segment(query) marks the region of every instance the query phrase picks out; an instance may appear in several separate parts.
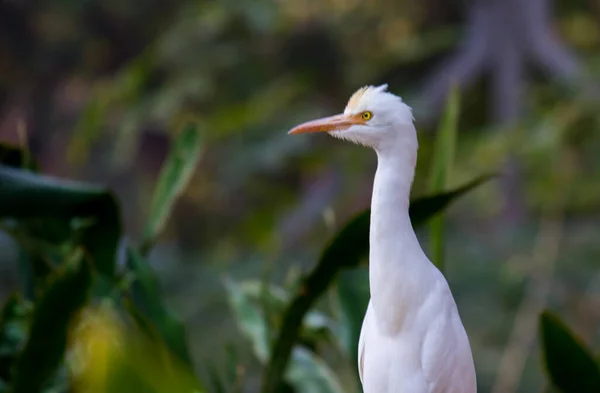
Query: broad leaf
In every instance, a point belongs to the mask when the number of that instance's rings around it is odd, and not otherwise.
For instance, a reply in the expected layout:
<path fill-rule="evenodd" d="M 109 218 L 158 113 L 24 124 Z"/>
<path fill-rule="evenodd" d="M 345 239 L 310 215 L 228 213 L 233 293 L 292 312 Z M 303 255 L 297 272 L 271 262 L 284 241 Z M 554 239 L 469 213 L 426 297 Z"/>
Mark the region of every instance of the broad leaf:
<path fill-rule="evenodd" d="M 267 322 L 262 312 L 243 291 L 240 285 L 227 279 L 224 284 L 227 291 L 229 305 L 233 313 L 238 326 L 240 330 L 250 341 L 253 347 L 253 351 L 255 355 L 262 364 L 266 363 L 268 359 L 269 349 L 269 331 Z"/>
<path fill-rule="evenodd" d="M 64 224 L 76 218 L 86 219 L 85 228 L 81 229 L 80 242 L 91 256 L 98 271 L 110 277 L 114 275 L 117 248 L 121 233 L 120 212 L 112 192 L 104 188 L 83 183 L 58 179 L 0 165 L 0 218 L 12 218 L 28 223 L 34 220 L 55 220 Z"/>
<path fill-rule="evenodd" d="M 145 251 L 149 249 L 163 228 L 168 218 L 175 201 L 184 190 L 187 184 L 191 178 L 201 154 L 202 148 L 200 133 L 196 124 L 190 122 L 181 130 L 174 141 L 172 148 L 161 171 L 152 201 L 148 220 L 144 232 L 142 244 L 142 250 Z"/>
<path fill-rule="evenodd" d="M 268 360 L 270 338 L 270 331 L 269 326 L 262 311 L 256 303 L 252 301 L 243 290 L 240 285 L 231 281 L 225 281 L 229 302 L 239 327 L 242 332 L 252 343 L 255 354 L 261 363 L 265 364 Z M 290 365 L 286 372 L 284 377 L 295 389 L 299 393 L 341 393 L 342 389 L 339 382 L 334 374 L 323 361 L 314 354 L 302 348 L 298 347 L 292 351 Z"/>
<path fill-rule="evenodd" d="M 12 387 L 12 393 L 24 393 L 39 392 L 54 375 L 62 362 L 65 353 L 69 326 L 76 313 L 85 305 L 92 285 L 92 275 L 89 263 L 83 259 L 83 252 L 77 252 L 51 279 L 50 283 L 35 307 L 27 341 L 16 365 Z"/>
<path fill-rule="evenodd" d="M 291 298 L 290 294 L 286 289 L 272 284 L 266 285 L 259 280 L 254 280 L 250 279 L 237 284 L 238 288 L 247 299 L 260 306 L 266 313 L 269 320 L 280 317 L 284 311 Z M 335 331 L 334 322 L 328 316 L 321 312 L 316 310 L 310 310 L 307 314 L 303 322 L 301 339 L 303 343 L 313 345 L 313 341 L 329 334 L 334 335 Z"/>
<path fill-rule="evenodd" d="M 450 91 L 444 115 L 442 121 L 438 130 L 429 181 L 429 193 L 434 194 L 443 192 L 448 185 L 451 171 L 454 161 L 454 155 L 457 136 L 458 121 L 460 100 L 458 87 L 454 86 Z M 442 272 L 444 267 L 444 220 L 443 213 L 441 213 L 431 219 L 429 223 L 430 238 L 429 239 L 432 257 L 432 261 Z"/>
<path fill-rule="evenodd" d="M 418 228 L 430 219 L 446 209 L 450 204 L 463 195 L 494 177 L 494 174 L 489 174 L 487 175 L 483 175 L 462 186 L 450 191 L 445 192 L 430 196 L 421 197 L 411 202 L 409 212 L 412 224 L 414 228 Z"/>
<path fill-rule="evenodd" d="M 129 248 L 127 252 L 127 265 L 135 277 L 131 289 L 134 305 L 130 304 L 128 308 L 142 328 L 163 341 L 173 354 L 184 364 L 191 366 L 191 358 L 188 350 L 185 326 L 176 318 L 172 314 L 164 303 L 162 294 L 156 274 L 146 260 L 135 250 Z"/>
<path fill-rule="evenodd" d="M 313 353 L 302 347 L 294 347 L 292 354 L 292 361 L 285 375 L 288 382 L 295 387 L 298 393 L 343 393 L 341 385 L 336 376 L 325 362 Z"/>
<path fill-rule="evenodd" d="M 564 393 L 595 393 L 600 392 L 600 367 L 589 350 L 583 343 L 560 319 L 549 311 L 544 311 L 540 318 L 540 333 L 545 366 L 552 383 Z"/>

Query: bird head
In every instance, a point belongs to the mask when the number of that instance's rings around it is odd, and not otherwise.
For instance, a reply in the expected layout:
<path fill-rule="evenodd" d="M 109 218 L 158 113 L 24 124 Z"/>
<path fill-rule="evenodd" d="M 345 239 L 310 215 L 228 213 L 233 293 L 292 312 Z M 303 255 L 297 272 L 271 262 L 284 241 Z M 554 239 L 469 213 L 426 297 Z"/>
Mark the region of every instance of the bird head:
<path fill-rule="evenodd" d="M 366 86 L 359 89 L 351 96 L 343 113 L 337 115 L 310 121 L 294 127 L 288 134 L 296 134 L 320 132 L 325 132 L 334 137 L 377 149 L 383 145 L 402 138 L 405 133 L 411 138 L 416 137 L 413 124 L 413 118 L 411 108 L 402 102 L 401 98 L 387 91 L 387 84 L 379 86 Z"/>

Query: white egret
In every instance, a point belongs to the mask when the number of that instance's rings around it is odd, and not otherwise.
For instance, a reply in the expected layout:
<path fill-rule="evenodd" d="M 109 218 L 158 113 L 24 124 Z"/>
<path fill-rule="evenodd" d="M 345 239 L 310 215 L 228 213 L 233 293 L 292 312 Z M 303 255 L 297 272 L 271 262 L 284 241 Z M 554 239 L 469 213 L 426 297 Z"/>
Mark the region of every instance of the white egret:
<path fill-rule="evenodd" d="M 325 132 L 334 137 L 371 147 L 377 152 L 378 162 L 374 182 L 371 206 L 369 266 L 370 301 L 364 318 L 359 342 L 358 367 L 364 393 L 476 393 L 476 376 L 470 345 L 452 294 L 444 276 L 430 261 L 420 246 L 409 217 L 409 198 L 417 160 L 418 140 L 411 108 L 402 102 L 401 98 L 387 91 L 387 84 L 377 87 L 369 86 L 361 88 L 352 95 L 343 114 L 307 122 L 292 129 L 289 134 Z"/>

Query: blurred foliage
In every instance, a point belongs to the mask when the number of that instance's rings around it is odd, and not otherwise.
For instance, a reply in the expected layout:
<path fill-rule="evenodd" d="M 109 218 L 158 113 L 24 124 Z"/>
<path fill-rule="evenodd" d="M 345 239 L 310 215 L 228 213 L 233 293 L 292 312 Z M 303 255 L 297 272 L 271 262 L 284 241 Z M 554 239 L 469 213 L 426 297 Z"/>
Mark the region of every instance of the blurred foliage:
<path fill-rule="evenodd" d="M 454 164 L 454 159 L 458 128 L 458 116 L 460 111 L 459 92 L 458 87 L 454 86 L 451 90 L 449 95 L 445 113 L 437 134 L 434 157 L 432 164 L 430 177 L 429 192 L 434 193 L 444 191 L 450 180 L 450 173 Z M 444 261 L 443 249 L 444 235 L 443 237 L 444 225 L 443 217 L 441 214 L 431 220 L 430 227 L 430 234 L 432 261 L 439 269 L 443 271 Z"/>
<path fill-rule="evenodd" d="M 3 366 L 2 381 L 14 392 L 71 391 L 75 387 L 80 391 L 179 391 L 184 388 L 204 391 L 193 375 L 184 328 L 164 305 L 155 273 L 140 253 L 125 243 L 125 263 L 118 263 L 117 243 L 124 242 L 119 225 L 108 225 L 104 223 L 120 223 L 119 209 L 110 192 L 96 186 L 62 180 L 36 173 L 24 168 L 3 166 L 0 166 L 2 181 L 0 193 L 2 224 L 22 247 L 29 270 L 29 281 L 37 283 L 32 302 L 33 310 L 25 315 L 26 323 L 19 322 L 22 306 L 19 297 L 12 297 L 4 308 L 1 327 Z M 161 200 L 156 213 L 150 216 L 149 226 L 154 237 L 166 219 L 170 207 L 197 163 L 199 139 L 189 137 L 199 132 L 194 124 L 187 123 L 179 134 L 180 142 L 175 144 L 166 167 L 167 179 L 159 183 L 155 198 Z M 59 228 L 61 237 L 35 237 L 29 233 L 27 223 L 34 217 L 39 227 L 49 231 L 40 234 L 57 234 L 53 226 L 57 218 L 68 223 L 85 223 Z M 178 165 L 183 147 L 192 151 L 189 165 Z M 65 359 L 70 359 L 72 371 L 66 366 Z M 95 311 L 95 304 L 101 304 L 101 309 Z M 44 264 L 45 269 L 38 268 L 35 264 Z"/>
<path fill-rule="evenodd" d="M 593 356 L 591 352 L 569 329 L 559 318 L 546 310 L 540 317 L 540 327 L 546 367 L 553 384 L 563 393 L 576 392 L 598 392 L 600 388 L 600 362 Z"/>
<path fill-rule="evenodd" d="M 60 243 L 66 243 L 69 229 L 66 225 L 74 227 L 80 240 L 97 265 L 99 272 L 109 277 L 114 276 L 115 264 L 115 256 L 120 235 L 120 224 L 117 207 L 111 193 L 100 188 L 59 181 L 20 170 L 6 167 L 0 169 L 0 178 L 4 187 L 0 202 L 0 216 L 23 220 L 14 226 L 9 223 L 5 229 L 15 234 L 21 242 L 26 243 L 35 238 L 49 243 L 48 247 L 60 247 Z M 88 222 L 74 220 L 83 216 Z M 42 198 L 44 204 L 38 203 L 36 198 Z M 47 261 L 51 267 L 53 262 Z M 49 218 L 48 222 L 43 220 Z"/>
<path fill-rule="evenodd" d="M 67 334 L 67 329 L 72 318 L 86 303 L 88 294 L 91 290 L 92 279 L 90 266 L 89 262 L 84 260 L 84 255 L 81 249 L 76 249 L 73 255 L 68 255 L 60 268 L 65 271 L 59 271 L 55 273 L 55 277 L 47 277 L 47 287 L 39 299 L 35 302 L 26 341 L 12 372 L 11 383 L 13 392 L 35 392 L 42 391 L 53 379 L 63 360 L 66 348 Z"/>
<path fill-rule="evenodd" d="M 9 365 L 3 380 L 13 392 L 68 391 L 72 389 L 97 392 L 205 390 L 194 374 L 186 340 L 186 331 L 165 305 L 155 274 L 143 256 L 168 217 L 170 208 L 190 179 L 201 152 L 199 131 L 195 124 L 189 123 L 179 132 L 165 163 L 155 191 L 143 253 L 125 243 L 125 263 L 119 265 L 114 238 L 121 242 L 120 226 L 105 227 L 103 215 L 113 217 L 115 213 L 106 211 L 105 204 L 93 204 L 99 197 L 106 198 L 109 192 L 87 184 L 73 184 L 17 167 L 1 166 L 0 173 L 4 180 L 0 196 L 6 222 L 26 220 L 33 215 L 52 224 L 54 218 L 87 220 L 85 231 L 104 234 L 96 238 L 104 241 L 100 245 L 111 252 L 90 252 L 99 244 L 86 242 L 87 237 L 78 235 L 79 227 L 66 228 L 55 248 L 33 247 L 36 259 L 55 258 L 35 281 L 40 289 L 33 299 L 33 308 L 25 330 L 15 338 L 24 343 L 15 348 L 14 335 L 9 335 L 10 324 L 17 313 L 18 298 L 11 298 L 4 309 L 1 331 Z M 357 338 L 358 314 L 346 321 L 346 327 L 311 309 L 322 294 L 333 285 L 341 269 L 356 268 L 368 253 L 369 210 L 360 213 L 345 226 L 326 248 L 314 269 L 298 282 L 292 298 L 284 289 L 272 287 L 259 282 L 239 284 L 226 282 L 230 303 L 242 332 L 252 340 L 255 354 L 265 368 L 262 391 L 337 392 L 345 391 L 335 373 L 319 355 L 320 342 L 325 338 L 343 350 L 345 358 L 354 359 L 353 347 L 336 337 L 338 332 L 347 331 L 346 337 Z M 415 227 L 439 213 L 454 199 L 485 180 L 485 176 L 453 191 L 419 199 L 411 203 L 410 213 Z M 352 288 L 361 281 L 346 284 L 346 293 L 369 294 Z M 19 225 L 13 225 L 10 233 L 20 241 Z M 35 246 L 45 240 L 32 239 L 27 244 Z M 214 374 L 213 379 L 220 386 L 227 384 Z M 30 262 L 32 275 L 40 271 Z M 36 207 L 29 211 L 24 204 L 31 204 Z M 102 291 L 93 291 L 100 284 Z"/>
<path fill-rule="evenodd" d="M 285 129 L 307 118 L 338 112 L 357 86 L 386 82 L 410 104 L 420 82 L 460 43 L 464 22 L 463 2 L 387 0 L 328 0 L 319 2 L 210 0 L 88 1 L 0 1 L 0 138 L 18 146 L 0 146 L 0 225 L 5 238 L 0 239 L 0 287 L 5 295 L 19 278 L 19 293 L 6 298 L 0 326 L 0 392 L 37 383 L 46 391 L 82 390 L 111 391 L 177 391 L 188 390 L 224 392 L 259 391 L 265 375 L 284 391 L 358 391 L 354 353 L 368 291 L 367 269 L 356 260 L 342 259 L 355 267 L 330 264 L 314 287 L 304 288 L 328 252 L 318 253 L 326 238 L 336 239 L 357 224 L 356 238 L 338 246 L 353 258 L 365 257 L 368 211 L 374 158 L 371 151 L 318 138 L 286 138 Z M 523 253 L 535 243 L 538 214 L 558 208 L 567 216 L 550 302 L 596 349 L 600 342 L 597 269 L 600 258 L 597 218 L 600 191 L 599 126 L 597 103 L 549 82 L 539 70 L 531 70 L 524 96 L 523 118 L 509 128 L 490 125 L 487 80 L 463 92 L 434 134 L 417 119 L 420 150 L 412 201 L 429 201 L 421 211 L 413 205 L 412 220 L 428 216 L 432 202 L 442 211 L 458 191 L 462 195 L 446 213 L 435 216 L 418 234 L 433 261 L 443 265 L 470 337 L 475 357 L 480 391 L 489 391 L 524 287 L 534 269 Z M 591 75 L 600 75 L 600 12 L 593 2 L 556 2 L 555 28 L 582 57 Z M 468 194 L 461 186 L 484 173 L 495 173 L 510 153 L 521 164 L 523 195 L 532 216 L 516 228 L 498 221 L 502 183 L 493 181 Z M 39 379 L 25 380 L 18 376 L 39 350 L 39 326 L 45 326 L 46 314 L 39 306 L 65 294 L 53 288 L 88 266 L 92 281 L 85 305 L 72 317 L 83 287 L 72 285 L 66 306 L 57 309 L 48 350 L 40 360 Z M 541 325 L 557 328 L 541 338 L 549 380 L 565 391 L 563 369 L 574 382 L 586 380 L 566 363 L 569 352 L 582 353 L 564 336 L 564 326 L 543 320 Z M 542 361 L 533 353 L 521 377 L 519 392 L 537 391 L 544 380 Z M 547 342 L 567 345 L 551 362 Z M 283 363 L 270 367 L 275 350 Z M 56 361 L 65 352 L 67 362 Z"/>
<path fill-rule="evenodd" d="M 148 223 L 144 232 L 141 246 L 142 250 L 147 251 L 154 242 L 156 237 L 161 231 L 177 197 L 183 192 L 184 188 L 189 181 L 200 157 L 201 148 L 199 131 L 194 124 L 189 124 L 181 130 L 181 134 L 177 139 L 168 160 L 164 165 L 164 169 L 161 173 L 150 209 Z"/>
<path fill-rule="evenodd" d="M 197 392 L 205 391 L 188 367 L 182 364 L 176 359 L 162 346 L 151 339 L 135 326 L 127 326 L 125 321 L 120 318 L 114 308 L 107 306 L 88 309 L 73 321 L 71 349 L 69 364 L 75 391 L 100 392 L 176 392 L 180 391 Z"/>
<path fill-rule="evenodd" d="M 141 255 L 134 249 L 128 248 L 127 253 L 127 266 L 134 277 L 130 285 L 125 306 L 136 320 L 152 338 L 159 341 L 163 340 L 167 346 L 179 360 L 190 366 L 191 360 L 186 341 L 186 332 L 182 323 L 174 317 L 164 303 L 163 298 L 156 275 Z"/>

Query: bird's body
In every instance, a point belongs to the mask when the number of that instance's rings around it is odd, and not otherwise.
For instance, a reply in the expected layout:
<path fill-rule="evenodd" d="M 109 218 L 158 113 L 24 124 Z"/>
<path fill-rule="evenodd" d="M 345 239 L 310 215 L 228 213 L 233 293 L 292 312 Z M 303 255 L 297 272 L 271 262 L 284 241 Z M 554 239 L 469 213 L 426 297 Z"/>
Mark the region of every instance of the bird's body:
<path fill-rule="evenodd" d="M 359 342 L 358 367 L 364 393 L 476 393 L 476 376 L 469 341 L 447 282 L 443 275 L 429 260 L 420 246 L 409 217 L 409 199 L 416 163 L 418 144 L 411 111 L 398 97 L 386 91 L 387 85 L 377 87 L 366 87 L 356 92 L 350 100 L 344 114 L 306 123 L 295 128 L 291 133 L 326 131 L 333 136 L 371 147 L 376 151 L 378 159 L 371 204 L 369 275 L 371 297 L 363 323 Z"/>
<path fill-rule="evenodd" d="M 378 169 L 375 177 L 371 211 L 369 274 L 371 298 L 364 320 L 359 343 L 359 372 L 365 393 L 475 393 L 475 375 L 469 342 L 458 313 L 456 305 L 445 278 L 428 259 L 419 244 L 408 215 L 410 185 L 412 181 L 416 156 L 411 157 L 401 145 L 378 154 Z"/>

